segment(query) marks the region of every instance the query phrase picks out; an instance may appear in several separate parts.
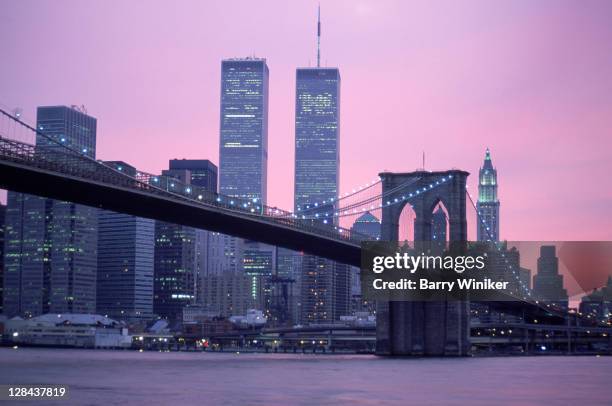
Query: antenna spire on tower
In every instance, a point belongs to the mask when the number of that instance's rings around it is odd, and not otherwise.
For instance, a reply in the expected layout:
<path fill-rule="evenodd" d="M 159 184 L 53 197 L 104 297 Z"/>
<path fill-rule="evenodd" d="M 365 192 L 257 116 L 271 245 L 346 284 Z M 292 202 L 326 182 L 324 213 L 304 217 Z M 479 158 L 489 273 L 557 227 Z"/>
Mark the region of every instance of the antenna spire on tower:
<path fill-rule="evenodd" d="M 320 3 L 318 6 L 318 13 L 317 32 L 317 68 L 321 67 L 320 66 L 320 43 L 321 31 L 320 12 Z"/>

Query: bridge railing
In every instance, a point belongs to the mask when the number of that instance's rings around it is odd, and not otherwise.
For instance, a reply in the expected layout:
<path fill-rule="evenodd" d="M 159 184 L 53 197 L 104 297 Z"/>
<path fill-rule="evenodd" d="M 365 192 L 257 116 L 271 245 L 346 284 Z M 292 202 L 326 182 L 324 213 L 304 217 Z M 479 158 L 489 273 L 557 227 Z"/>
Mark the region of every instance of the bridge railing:
<path fill-rule="evenodd" d="M 367 237 L 335 225 L 309 219 L 302 219 L 290 212 L 278 208 L 265 205 L 256 200 L 227 196 L 212 192 L 203 187 L 182 182 L 178 179 L 162 175 L 155 175 L 138 170 L 132 175 L 124 172 L 109 162 L 98 161 L 77 150 L 72 149 L 51 137 L 19 120 L 0 109 L 0 113 L 14 121 L 29 131 L 35 132 L 37 136 L 44 137 L 45 142 L 35 146 L 24 142 L 11 139 L 0 133 L 0 159 L 43 170 L 91 181 L 96 181 L 114 186 L 132 189 L 176 200 L 180 200 L 233 212 L 241 215 L 257 217 L 259 220 L 285 226 L 335 239 L 357 244 Z"/>

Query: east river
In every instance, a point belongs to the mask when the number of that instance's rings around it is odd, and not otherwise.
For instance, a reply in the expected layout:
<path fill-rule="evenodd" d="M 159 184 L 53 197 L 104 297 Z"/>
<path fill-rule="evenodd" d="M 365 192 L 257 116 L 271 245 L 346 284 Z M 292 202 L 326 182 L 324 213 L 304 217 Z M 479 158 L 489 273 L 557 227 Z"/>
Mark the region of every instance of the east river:
<path fill-rule="evenodd" d="M 612 357 L 579 356 L 573 357 L 542 356 L 538 357 L 511 357 L 435 359 L 383 358 L 370 355 L 276 354 L 154 352 L 19 348 L 0 348 L 0 384 L 60 384 L 69 386 L 69 399 L 56 402 L 34 402 L 40 404 L 121 405 L 130 404 L 161 405 L 221 405 L 309 405 L 334 404 L 375 405 L 386 404 L 409 405 L 544 405 L 548 406 L 580 404 L 592 406 L 612 404 Z"/>

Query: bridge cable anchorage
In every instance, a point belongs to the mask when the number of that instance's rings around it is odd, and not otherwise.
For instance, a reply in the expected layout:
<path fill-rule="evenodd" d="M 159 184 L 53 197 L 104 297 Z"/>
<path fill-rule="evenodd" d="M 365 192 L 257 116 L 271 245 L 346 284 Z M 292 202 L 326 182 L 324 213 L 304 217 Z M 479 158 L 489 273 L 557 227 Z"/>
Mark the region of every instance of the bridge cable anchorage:
<path fill-rule="evenodd" d="M 493 240 L 493 236 L 489 227 L 479 211 L 466 185 L 466 193 L 475 211 L 477 217 L 477 221 L 480 221 L 483 225 L 489 237 L 487 241 L 493 243 L 500 253 L 501 253 L 502 257 L 515 278 L 519 284 L 519 286 L 523 288 L 528 297 L 523 296 L 523 298 L 512 295 L 514 297 L 520 300 L 538 307 L 543 310 L 549 311 L 552 309 L 566 316 L 574 313 L 570 313 L 568 309 L 564 309 L 557 306 L 553 303 L 544 303 L 532 297 L 532 293 L 529 288 L 522 283 L 515 269 L 513 269 L 508 260 L 502 252 L 500 246 Z M 579 313 L 574 314 L 583 319 L 585 319 L 583 315 Z M 600 324 L 606 324 L 597 322 Z"/>
<path fill-rule="evenodd" d="M 211 192 L 201 187 L 185 184 L 177 179 L 136 170 L 135 174 L 131 175 L 122 170 L 121 166 L 116 166 L 98 161 L 81 150 L 74 148 L 61 140 L 46 133 L 44 128 L 37 129 L 0 108 L 0 115 L 10 123 L 25 131 L 35 135 L 33 144 L 6 137 L 6 133 L 0 129 L 0 158 L 52 171 L 65 176 L 76 176 L 89 180 L 101 181 L 116 186 L 121 186 L 195 204 L 208 206 L 243 215 L 256 217 L 260 220 L 280 226 L 287 227 L 358 245 L 360 241 L 368 237 L 338 226 L 332 227 L 314 222 L 305 222 L 288 216 L 288 212 L 262 204 L 255 199 L 227 196 Z"/>

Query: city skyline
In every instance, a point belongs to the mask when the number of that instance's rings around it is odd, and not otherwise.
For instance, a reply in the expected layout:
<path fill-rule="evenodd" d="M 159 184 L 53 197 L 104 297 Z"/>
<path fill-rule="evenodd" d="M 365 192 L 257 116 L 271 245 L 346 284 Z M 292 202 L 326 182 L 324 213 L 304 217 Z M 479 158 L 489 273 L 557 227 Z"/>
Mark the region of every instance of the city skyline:
<path fill-rule="evenodd" d="M 292 1 L 154 0 L 5 0 L 0 10 L 0 45 L 5 63 L 0 64 L 0 360 L 0 399 L 47 399 L 82 404 L 363 404 L 535 404 L 562 406 L 583 398 L 589 405 L 610 404 L 606 378 L 612 371 L 612 187 L 612 100 L 612 1 L 530 0 L 439 0 L 296 0 Z"/>
<path fill-rule="evenodd" d="M 477 171 L 485 147 L 491 147 L 500 174 L 502 209 L 502 239 L 610 239 L 610 221 L 605 213 L 612 196 L 593 174 L 611 171 L 605 152 L 609 150 L 610 82 L 605 75 L 612 65 L 612 58 L 601 50 L 611 28 L 604 21 L 606 3 L 598 3 L 599 10 L 572 7 L 567 3 L 546 3 L 527 9 L 524 3 L 506 4 L 493 11 L 482 3 L 466 9 L 446 4 L 446 17 L 441 17 L 434 6 L 375 3 L 322 3 L 322 65 L 338 65 L 343 72 L 341 193 L 373 177 L 383 169 L 409 171 L 418 166 L 424 149 L 428 169 L 459 167 L 470 171 L 469 188 L 476 191 Z M 221 3 L 189 4 L 179 10 L 168 10 L 152 2 L 153 22 L 170 11 L 168 22 L 157 31 L 145 21 L 136 32 L 127 23 L 138 6 L 124 5 L 123 13 L 112 13 L 112 7 L 91 3 L 100 16 L 81 19 L 88 24 L 68 21 L 72 13 L 85 13 L 77 3 L 69 7 L 44 2 L 33 8 L 15 4 L 1 29 L 11 33 L 1 37 L 9 59 L 17 62 L 5 67 L 1 104 L 24 108 L 24 118 L 30 122 L 36 105 L 55 104 L 85 104 L 100 121 L 98 156 L 102 159 L 121 159 L 137 167 L 158 172 L 170 158 L 207 158 L 218 164 L 218 79 L 221 59 L 255 54 L 267 58 L 270 68 L 269 202 L 280 207 L 292 208 L 292 185 L 294 68 L 315 62 L 316 3 L 304 2 L 291 7 L 280 4 L 238 8 L 235 18 L 241 28 L 234 35 L 214 22 Z M 45 59 L 57 48 L 32 42 L 34 37 L 78 34 L 82 41 L 97 41 L 96 53 L 51 64 L 41 75 L 28 55 Z M 227 36 L 228 44 L 221 50 L 222 41 L 198 41 L 210 30 Z M 34 28 L 23 29 L 16 25 L 27 9 Z M 198 15 L 207 15 L 208 26 L 178 23 L 192 20 Z M 153 35 L 155 56 L 144 45 L 144 35 Z M 55 16 L 66 24 L 43 24 L 42 16 Z M 380 25 L 385 23 L 385 37 L 398 37 L 402 44 L 375 33 Z M 447 23 L 442 38 L 429 27 Z M 101 19 L 107 19 L 111 30 L 103 37 Z M 363 144 L 368 145 L 369 160 L 362 160 Z M 359 82 L 370 83 L 363 98 Z M 409 17 L 401 27 L 395 14 Z M 380 69 L 367 69 L 375 57 Z M 167 133 L 172 133 L 173 144 L 167 144 Z M 389 85 L 390 76 L 397 80 L 395 87 Z M 377 142 L 366 144 L 373 133 Z M 506 47 L 490 48 L 501 41 Z M 30 83 L 24 91 L 18 83 Z"/>

